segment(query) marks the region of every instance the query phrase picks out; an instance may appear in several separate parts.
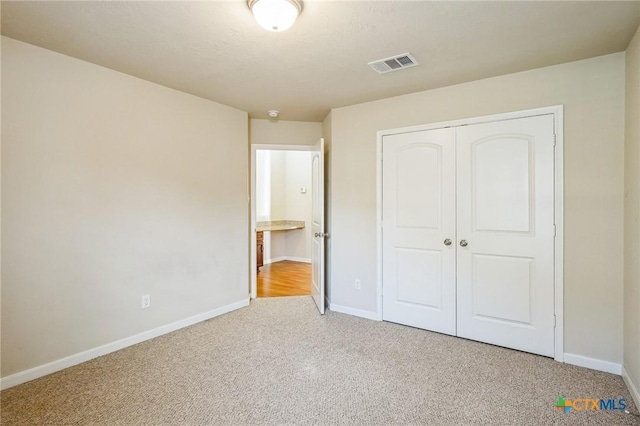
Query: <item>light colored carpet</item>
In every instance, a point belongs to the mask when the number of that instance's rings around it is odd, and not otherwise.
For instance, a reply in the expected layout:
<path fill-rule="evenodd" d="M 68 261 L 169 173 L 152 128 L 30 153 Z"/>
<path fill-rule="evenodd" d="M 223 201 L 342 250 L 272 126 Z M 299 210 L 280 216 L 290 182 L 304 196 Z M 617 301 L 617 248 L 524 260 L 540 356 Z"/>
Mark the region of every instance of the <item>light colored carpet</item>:
<path fill-rule="evenodd" d="M 542 357 L 384 322 L 377 322 L 331 312 L 323 317 L 318 315 L 311 297 L 257 299 L 248 307 L 1 392 L 2 425 L 72 424 L 77 425 L 229 425 L 268 424 L 360 424 L 367 425 L 418 424 L 453 425 L 474 424 L 491 425 L 566 424 L 639 425 L 639 417 L 621 412 L 571 412 L 565 415 L 553 407 L 559 395 L 568 398 L 626 398 L 632 412 L 637 413 L 621 377 L 564 364 Z"/>

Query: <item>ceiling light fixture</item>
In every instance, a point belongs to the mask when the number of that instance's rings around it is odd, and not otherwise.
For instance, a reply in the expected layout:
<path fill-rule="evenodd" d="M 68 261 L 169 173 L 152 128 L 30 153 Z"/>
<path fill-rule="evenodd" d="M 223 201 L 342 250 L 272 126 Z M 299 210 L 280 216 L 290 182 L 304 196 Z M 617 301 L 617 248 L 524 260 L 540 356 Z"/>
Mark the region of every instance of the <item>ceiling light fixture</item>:
<path fill-rule="evenodd" d="M 277 118 L 279 115 L 279 111 L 277 110 L 267 110 L 269 117 L 273 118 Z"/>
<path fill-rule="evenodd" d="M 301 1 L 295 0 L 248 0 L 248 5 L 252 12 L 256 20 L 261 26 L 267 30 L 277 32 L 284 31 L 293 25 L 302 9 Z"/>

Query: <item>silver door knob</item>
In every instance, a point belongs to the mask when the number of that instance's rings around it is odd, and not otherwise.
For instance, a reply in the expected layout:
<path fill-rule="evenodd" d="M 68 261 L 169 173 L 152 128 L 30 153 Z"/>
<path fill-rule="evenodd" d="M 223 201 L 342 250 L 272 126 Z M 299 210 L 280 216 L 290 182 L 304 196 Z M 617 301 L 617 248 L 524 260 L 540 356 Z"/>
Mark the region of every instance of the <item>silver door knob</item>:
<path fill-rule="evenodd" d="M 461 247 L 466 247 L 468 244 L 467 240 L 463 240 L 465 239 L 461 240 L 459 244 L 460 244 Z"/>
<path fill-rule="evenodd" d="M 448 238 L 444 240 L 444 245 L 446 246 L 450 246 L 452 243 L 451 239 Z"/>

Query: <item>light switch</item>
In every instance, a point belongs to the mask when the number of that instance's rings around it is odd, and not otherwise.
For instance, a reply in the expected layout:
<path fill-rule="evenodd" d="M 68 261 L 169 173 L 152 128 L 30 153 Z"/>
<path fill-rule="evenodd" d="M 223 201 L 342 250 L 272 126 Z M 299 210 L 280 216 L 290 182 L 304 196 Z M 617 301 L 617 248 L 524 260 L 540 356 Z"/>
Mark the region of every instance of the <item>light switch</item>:
<path fill-rule="evenodd" d="M 300 189 L 300 193 L 303 194 L 304 194 L 308 191 L 307 190 L 305 187 L 301 187 Z"/>

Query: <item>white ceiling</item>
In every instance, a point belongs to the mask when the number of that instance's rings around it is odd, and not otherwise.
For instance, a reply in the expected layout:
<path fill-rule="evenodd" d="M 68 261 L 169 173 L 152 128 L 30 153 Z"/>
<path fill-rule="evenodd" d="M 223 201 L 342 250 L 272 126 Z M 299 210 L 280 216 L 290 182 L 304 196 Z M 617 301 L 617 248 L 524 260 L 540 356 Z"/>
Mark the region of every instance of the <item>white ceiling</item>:
<path fill-rule="evenodd" d="M 332 1 L 304 1 L 302 15 L 291 29 L 282 33 L 267 32 L 257 25 L 244 0 L 203 2 L 109 1 L 2 2 L 2 34 L 20 40 L 247 111 L 254 118 L 267 118 L 267 109 L 279 109 L 283 120 L 320 121 L 333 108 L 621 51 L 625 50 L 640 22 L 640 1 L 614 2 L 528 2 Z M 421 65 L 405 70 L 379 75 L 367 66 L 368 62 L 406 52 L 411 52 Z"/>

